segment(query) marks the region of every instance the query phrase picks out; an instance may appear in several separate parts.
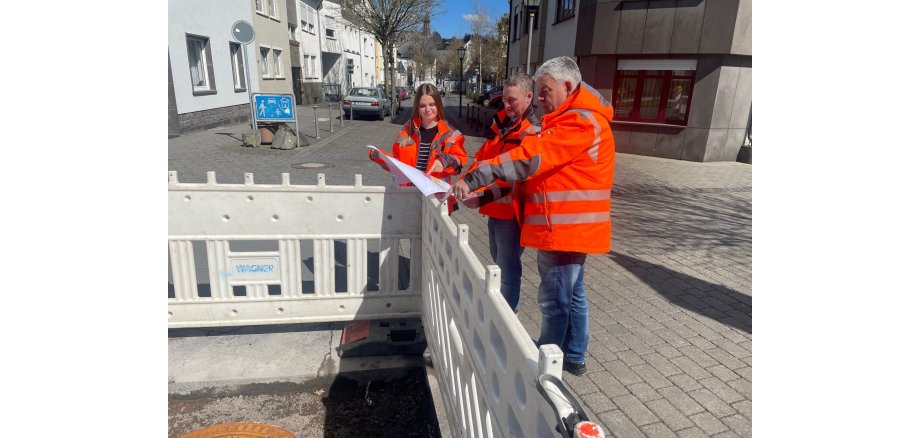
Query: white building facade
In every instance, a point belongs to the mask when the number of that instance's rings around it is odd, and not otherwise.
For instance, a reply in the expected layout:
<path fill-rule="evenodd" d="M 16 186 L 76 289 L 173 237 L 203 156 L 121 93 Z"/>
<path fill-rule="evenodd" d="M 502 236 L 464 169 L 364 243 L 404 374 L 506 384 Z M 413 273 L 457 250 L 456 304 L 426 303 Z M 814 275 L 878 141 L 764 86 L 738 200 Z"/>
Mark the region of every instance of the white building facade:
<path fill-rule="evenodd" d="M 169 79 L 169 135 L 178 135 L 233 123 L 250 121 L 249 92 L 260 90 L 257 74 L 257 53 L 255 44 L 242 45 L 234 40 L 231 34 L 231 28 L 235 22 L 242 20 L 251 21 L 253 12 L 250 0 L 201 0 L 191 1 L 169 0 L 168 54 Z M 247 72 L 254 83 L 250 85 Z M 244 58 L 243 49 L 248 52 Z"/>

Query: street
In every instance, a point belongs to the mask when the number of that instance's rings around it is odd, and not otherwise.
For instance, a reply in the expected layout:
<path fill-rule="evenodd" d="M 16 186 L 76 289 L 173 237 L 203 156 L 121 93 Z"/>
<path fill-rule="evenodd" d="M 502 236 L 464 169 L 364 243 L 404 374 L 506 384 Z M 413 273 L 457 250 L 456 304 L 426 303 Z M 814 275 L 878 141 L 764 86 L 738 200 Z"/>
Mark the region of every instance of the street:
<path fill-rule="evenodd" d="M 752 299 L 751 276 L 752 252 L 752 165 L 733 162 L 698 163 L 619 153 L 616 157 L 611 213 L 613 222 L 610 254 L 589 255 L 584 276 L 591 320 L 586 376 L 563 376 L 610 437 L 693 436 L 751 436 L 752 400 Z M 353 185 L 358 174 L 364 186 L 394 186 L 393 179 L 367 158 L 367 144 L 387 150 L 410 113 L 412 100 L 405 100 L 402 112 L 381 122 L 365 119 L 339 121 L 333 106 L 333 127 L 330 131 L 327 105 L 319 106 L 316 116 L 320 139 L 316 139 L 313 108 L 298 106 L 301 135 L 311 138 L 307 146 L 291 150 L 241 147 L 241 136 L 249 125 L 235 125 L 169 139 L 168 167 L 182 183 L 205 182 L 207 171 L 215 171 L 217 183 L 243 184 L 244 173 L 252 173 L 256 184 L 280 184 L 282 173 L 289 173 L 291 185 L 316 185 L 318 174 L 324 174 L 326 185 Z M 535 249 L 529 248 L 524 251 L 520 322 L 533 339 L 539 336 L 541 314 L 535 298 L 539 282 Z M 485 265 L 490 264 L 485 216 L 463 207 L 451 217 L 470 226 L 470 245 Z M 456 95 L 444 99 L 450 123 L 465 132 L 467 153 L 471 158 L 483 142 L 476 129 L 459 120 Z"/>

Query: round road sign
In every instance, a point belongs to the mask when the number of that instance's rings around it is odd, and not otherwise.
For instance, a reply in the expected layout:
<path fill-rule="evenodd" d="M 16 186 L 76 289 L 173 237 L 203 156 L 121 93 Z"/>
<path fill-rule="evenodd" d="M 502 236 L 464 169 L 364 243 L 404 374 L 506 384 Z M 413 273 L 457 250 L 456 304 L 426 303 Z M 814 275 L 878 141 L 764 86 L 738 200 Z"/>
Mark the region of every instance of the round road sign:
<path fill-rule="evenodd" d="M 233 24 L 231 31 L 232 37 L 238 42 L 245 44 L 251 43 L 254 39 L 255 32 L 252 26 L 248 21 L 240 20 Z"/>

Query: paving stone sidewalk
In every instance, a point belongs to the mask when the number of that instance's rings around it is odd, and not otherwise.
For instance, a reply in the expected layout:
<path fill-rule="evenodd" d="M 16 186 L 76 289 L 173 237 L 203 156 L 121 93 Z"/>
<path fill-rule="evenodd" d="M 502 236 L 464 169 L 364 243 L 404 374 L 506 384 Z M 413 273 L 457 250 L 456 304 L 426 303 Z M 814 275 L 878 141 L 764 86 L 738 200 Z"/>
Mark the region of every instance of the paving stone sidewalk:
<path fill-rule="evenodd" d="M 585 276 L 591 323 L 586 375 L 577 378 L 564 373 L 565 379 L 612 437 L 641 437 L 752 436 L 752 293 L 751 280 L 752 166 L 738 162 L 696 163 L 617 153 L 612 204 L 613 228 L 610 253 L 589 256 Z M 205 182 L 205 171 L 215 171 L 219 183 L 242 183 L 244 172 L 254 173 L 255 183 L 280 183 L 283 171 L 291 175 L 291 184 L 315 184 L 317 173 L 325 174 L 327 184 L 353 184 L 358 173 L 364 185 L 395 185 L 391 177 L 366 158 L 366 144 L 388 148 L 410 112 L 405 109 L 398 116 L 381 121 L 346 120 L 343 128 L 335 120 L 335 133 L 320 132 L 324 138 L 305 147 L 289 151 L 241 147 L 240 134 L 248 125 L 236 125 L 169 139 L 169 170 L 178 170 L 180 182 Z M 524 253 L 520 322 L 532 337 L 538 337 L 541 316 L 536 300 L 537 284 L 536 251 L 528 248 Z M 485 217 L 463 207 L 453 215 L 454 221 L 470 225 L 470 245 L 485 265 L 490 263 Z M 471 157 L 484 141 L 476 129 L 457 119 L 456 98 L 447 98 L 449 120 L 467 134 L 466 149 Z M 322 168 L 294 168 L 303 163 L 311 163 Z"/>

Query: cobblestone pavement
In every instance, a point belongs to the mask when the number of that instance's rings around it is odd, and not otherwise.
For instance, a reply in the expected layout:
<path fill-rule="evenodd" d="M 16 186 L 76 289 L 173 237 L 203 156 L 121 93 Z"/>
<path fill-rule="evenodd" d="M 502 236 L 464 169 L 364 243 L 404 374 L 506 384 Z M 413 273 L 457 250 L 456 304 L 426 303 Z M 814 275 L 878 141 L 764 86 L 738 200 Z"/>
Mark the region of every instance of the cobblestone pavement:
<path fill-rule="evenodd" d="M 591 324 L 586 376 L 564 378 L 609 433 L 617 437 L 752 436 L 752 298 L 751 275 L 752 253 L 752 165 L 731 162 L 697 163 L 617 153 L 612 203 L 613 229 L 610 253 L 589 256 L 585 276 Z M 256 183 L 280 183 L 282 172 L 291 173 L 291 184 L 315 184 L 318 172 L 326 175 L 326 184 L 353 184 L 358 173 L 364 185 L 395 185 L 391 178 L 366 158 L 366 144 L 388 148 L 409 113 L 406 109 L 392 121 L 346 120 L 344 127 L 334 126 L 336 133 L 321 132 L 322 139 L 302 148 L 288 151 L 241 147 L 239 137 L 248 125 L 237 125 L 169 139 L 169 169 L 178 171 L 180 182 L 205 182 L 205 171 L 216 171 L 218 183 L 243 183 L 243 173 L 252 172 Z M 525 249 L 520 321 L 531 337 L 538 338 L 541 315 L 536 300 L 537 285 L 536 250 Z M 463 207 L 453 215 L 455 221 L 470 225 L 470 245 L 485 265 L 490 263 L 485 217 Z M 467 134 L 466 147 L 471 157 L 483 142 L 476 129 L 457 121 L 456 106 L 448 108 L 449 119 Z M 329 167 L 301 170 L 291 166 L 302 162 Z M 301 120 L 308 118 L 312 132 L 312 111 L 301 106 Z M 456 98 L 447 98 L 447 105 L 456 105 Z"/>

